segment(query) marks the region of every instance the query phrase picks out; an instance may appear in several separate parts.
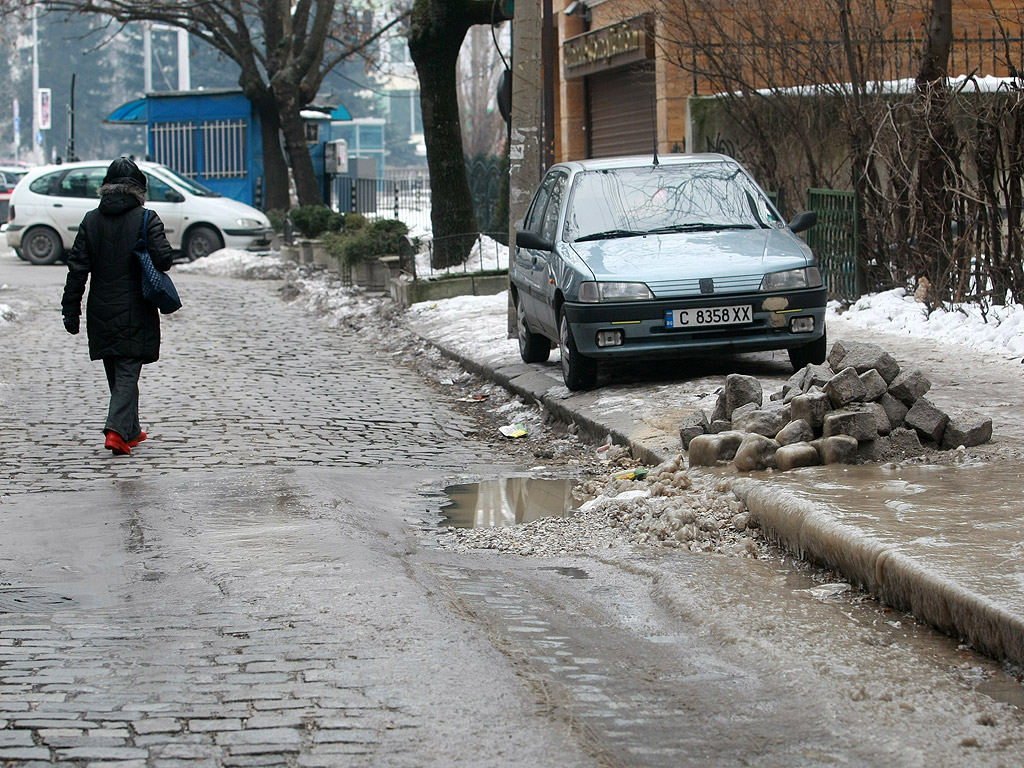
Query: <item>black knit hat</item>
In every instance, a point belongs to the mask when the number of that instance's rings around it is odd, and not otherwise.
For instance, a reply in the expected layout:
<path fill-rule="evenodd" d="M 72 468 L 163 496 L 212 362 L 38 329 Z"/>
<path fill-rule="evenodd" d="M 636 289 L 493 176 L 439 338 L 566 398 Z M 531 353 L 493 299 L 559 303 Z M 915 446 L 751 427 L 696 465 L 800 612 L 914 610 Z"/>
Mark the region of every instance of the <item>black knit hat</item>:
<path fill-rule="evenodd" d="M 144 190 L 147 186 L 147 178 L 132 159 L 125 157 L 120 157 L 111 163 L 103 180 L 103 185 L 121 183 L 130 183 Z"/>

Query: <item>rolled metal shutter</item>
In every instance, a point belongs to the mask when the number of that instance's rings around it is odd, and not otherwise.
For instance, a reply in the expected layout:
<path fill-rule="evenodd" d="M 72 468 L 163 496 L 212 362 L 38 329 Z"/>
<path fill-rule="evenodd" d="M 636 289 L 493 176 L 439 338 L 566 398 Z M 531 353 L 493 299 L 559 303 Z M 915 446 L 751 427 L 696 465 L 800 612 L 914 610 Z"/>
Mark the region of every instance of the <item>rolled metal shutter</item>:
<path fill-rule="evenodd" d="M 641 154 L 653 151 L 656 132 L 656 112 L 655 73 L 651 67 L 638 67 L 588 77 L 590 109 L 590 156 L 595 158 L 622 155 Z"/>

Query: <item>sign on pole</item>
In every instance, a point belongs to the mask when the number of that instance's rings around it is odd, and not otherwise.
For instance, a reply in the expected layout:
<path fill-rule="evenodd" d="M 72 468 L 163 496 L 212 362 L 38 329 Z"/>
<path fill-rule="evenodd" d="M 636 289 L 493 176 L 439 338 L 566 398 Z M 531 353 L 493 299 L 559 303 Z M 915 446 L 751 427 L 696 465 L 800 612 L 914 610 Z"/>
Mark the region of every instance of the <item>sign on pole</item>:
<path fill-rule="evenodd" d="M 51 127 L 51 89 L 47 88 L 38 88 L 38 102 L 37 106 L 39 118 L 39 130 L 49 130 Z"/>

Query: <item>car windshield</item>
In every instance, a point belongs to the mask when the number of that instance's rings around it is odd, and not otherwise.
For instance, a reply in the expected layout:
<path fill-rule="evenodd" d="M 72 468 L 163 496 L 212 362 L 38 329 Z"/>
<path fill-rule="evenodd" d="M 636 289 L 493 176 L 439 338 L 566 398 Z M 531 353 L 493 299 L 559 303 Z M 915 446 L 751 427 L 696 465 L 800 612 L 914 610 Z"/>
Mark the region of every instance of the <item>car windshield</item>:
<path fill-rule="evenodd" d="M 761 192 L 735 164 L 723 162 L 704 162 L 681 165 L 652 165 L 647 167 L 586 171 L 575 176 L 564 233 L 567 241 L 591 240 L 673 232 L 765 228 L 780 225 L 779 217 Z"/>
<path fill-rule="evenodd" d="M 220 197 L 220 194 L 209 189 L 195 181 L 188 178 L 164 166 L 159 168 L 156 172 L 159 175 L 164 177 L 166 181 L 171 181 L 177 186 L 196 196 L 203 197 Z"/>

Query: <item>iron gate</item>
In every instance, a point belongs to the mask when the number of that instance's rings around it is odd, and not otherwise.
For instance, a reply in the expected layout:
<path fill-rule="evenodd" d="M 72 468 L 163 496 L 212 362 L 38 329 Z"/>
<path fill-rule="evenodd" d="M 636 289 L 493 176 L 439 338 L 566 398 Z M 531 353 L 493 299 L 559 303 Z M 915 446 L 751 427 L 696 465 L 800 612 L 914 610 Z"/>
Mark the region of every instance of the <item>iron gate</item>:
<path fill-rule="evenodd" d="M 863 293 L 863 275 L 857 263 L 859 227 L 856 196 L 854 192 L 822 189 L 808 189 L 808 208 L 817 212 L 818 216 L 817 224 L 806 232 L 806 240 L 817 256 L 830 299 L 854 301 Z"/>

